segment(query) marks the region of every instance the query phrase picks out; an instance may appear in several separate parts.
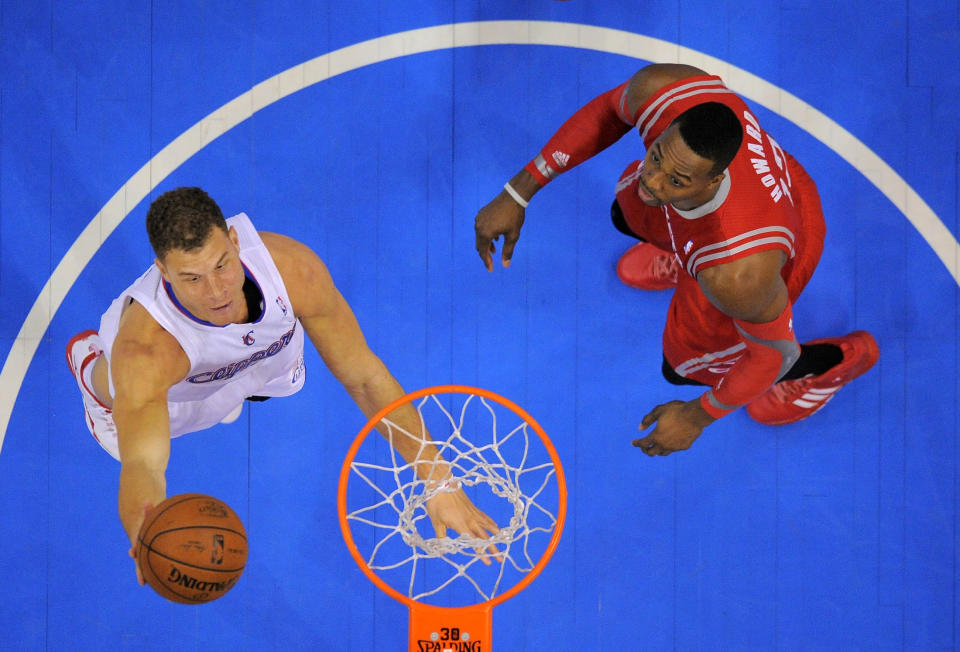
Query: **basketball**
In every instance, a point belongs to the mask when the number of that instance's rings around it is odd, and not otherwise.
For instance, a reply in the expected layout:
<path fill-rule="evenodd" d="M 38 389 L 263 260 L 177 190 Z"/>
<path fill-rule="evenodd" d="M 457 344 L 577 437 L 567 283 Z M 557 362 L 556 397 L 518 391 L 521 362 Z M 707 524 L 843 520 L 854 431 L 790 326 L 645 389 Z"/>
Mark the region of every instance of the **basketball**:
<path fill-rule="evenodd" d="M 222 596 L 235 585 L 243 571 L 248 553 L 246 534 L 242 522 L 230 507 L 218 499 L 207 495 L 191 493 L 171 496 L 148 512 L 138 535 L 137 561 L 144 579 L 159 595 L 173 602 L 192 604 L 209 602 Z"/>

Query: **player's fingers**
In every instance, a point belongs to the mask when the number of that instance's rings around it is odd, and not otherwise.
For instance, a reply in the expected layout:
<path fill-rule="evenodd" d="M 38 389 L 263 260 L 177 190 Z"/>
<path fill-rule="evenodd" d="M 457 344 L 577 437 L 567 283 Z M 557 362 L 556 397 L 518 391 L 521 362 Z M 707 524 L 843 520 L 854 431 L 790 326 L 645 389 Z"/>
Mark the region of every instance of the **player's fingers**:
<path fill-rule="evenodd" d="M 492 565 L 490 557 L 483 548 L 476 548 L 475 550 L 481 561 L 484 565 L 488 566 Z"/>
<path fill-rule="evenodd" d="M 503 557 L 498 549 L 493 544 L 483 551 L 484 556 L 482 560 L 486 565 L 491 565 L 492 563 L 491 559 L 496 561 L 499 563 L 503 563 Z"/>
<path fill-rule="evenodd" d="M 137 580 L 139 585 L 143 586 L 145 583 L 137 558 L 137 553 L 133 547 L 131 547 L 128 552 L 130 557 L 134 559 Z"/>
<path fill-rule="evenodd" d="M 497 551 L 493 546 L 486 548 L 484 546 L 480 546 L 475 549 L 476 554 L 484 565 L 490 566 L 491 564 L 490 556 L 496 555 Z M 473 535 L 475 538 L 484 539 L 488 538 L 488 534 L 484 531 L 474 531 Z"/>
<path fill-rule="evenodd" d="M 666 405 L 661 404 L 656 406 L 647 414 L 643 418 L 640 425 L 640 430 L 645 429 L 659 419 Z"/>
<path fill-rule="evenodd" d="M 486 528 L 483 517 L 485 515 L 474 507 L 475 512 L 474 517 L 466 523 L 464 528 L 458 531 L 476 539 L 488 539 L 490 535 Z M 474 549 L 476 554 L 484 565 L 490 565 L 491 563 L 483 546 L 479 546 Z"/>
<path fill-rule="evenodd" d="M 651 457 L 658 454 L 659 447 L 656 441 L 650 436 L 633 440 L 632 445 L 641 449 L 645 454 Z"/>
<path fill-rule="evenodd" d="M 494 534 L 498 532 L 499 528 L 494 520 L 485 513 L 473 506 L 474 509 L 481 528 L 485 530 L 482 536 L 488 536 L 488 534 Z"/>
<path fill-rule="evenodd" d="M 640 430 L 646 429 L 656 421 L 659 417 L 659 413 L 656 407 L 651 412 L 647 413 L 643 418 L 639 427 Z"/>
<path fill-rule="evenodd" d="M 487 553 L 494 558 L 497 562 L 503 562 L 504 557 L 500 550 L 497 548 L 496 544 L 491 543 L 487 549 Z"/>
<path fill-rule="evenodd" d="M 483 520 L 482 515 L 475 507 L 471 505 L 473 513 L 468 516 L 463 528 L 457 531 L 475 538 L 485 538 L 490 537 Z"/>
<path fill-rule="evenodd" d="M 491 239 L 481 235 L 478 233 L 476 237 L 476 249 L 484 264 L 488 271 L 492 271 L 492 254 L 495 250 L 495 247 Z"/>
<path fill-rule="evenodd" d="M 519 238 L 519 231 L 504 233 L 504 241 L 501 254 L 502 264 L 505 267 L 509 267 L 513 254 L 515 246 Z"/>
<path fill-rule="evenodd" d="M 464 533 L 476 539 L 481 539 L 487 537 L 486 533 L 474 526 L 466 527 Z M 491 563 L 489 559 L 485 554 L 485 550 L 483 546 L 474 547 L 474 551 L 476 555 L 484 565 L 490 565 Z"/>

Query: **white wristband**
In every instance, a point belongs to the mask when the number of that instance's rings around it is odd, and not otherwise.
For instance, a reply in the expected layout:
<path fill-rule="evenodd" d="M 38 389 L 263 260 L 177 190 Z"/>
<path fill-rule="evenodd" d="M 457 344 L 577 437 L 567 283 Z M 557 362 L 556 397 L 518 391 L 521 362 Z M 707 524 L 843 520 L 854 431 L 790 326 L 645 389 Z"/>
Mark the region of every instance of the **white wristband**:
<path fill-rule="evenodd" d="M 521 207 L 525 208 L 528 206 L 529 202 L 522 197 L 512 186 L 509 181 L 504 184 L 504 188 L 507 192 Z"/>

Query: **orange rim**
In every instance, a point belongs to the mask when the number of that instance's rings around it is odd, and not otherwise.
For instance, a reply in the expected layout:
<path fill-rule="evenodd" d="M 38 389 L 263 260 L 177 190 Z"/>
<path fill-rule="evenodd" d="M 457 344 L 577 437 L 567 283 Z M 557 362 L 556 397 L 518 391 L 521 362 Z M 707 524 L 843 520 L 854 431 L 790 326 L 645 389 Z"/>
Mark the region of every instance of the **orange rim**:
<path fill-rule="evenodd" d="M 529 585 L 542 571 L 552 556 L 560 540 L 565 520 L 567 497 L 565 479 L 561 463 L 555 448 L 540 424 L 522 408 L 508 399 L 488 390 L 464 385 L 438 385 L 413 392 L 397 399 L 383 408 L 372 417 L 358 434 L 347 453 L 338 483 L 338 515 L 342 534 L 351 555 L 364 574 L 382 591 L 412 609 L 420 609 L 432 606 L 415 600 L 401 593 L 389 585 L 370 569 L 355 545 L 347 520 L 346 497 L 351 465 L 357 452 L 368 434 L 385 416 L 401 405 L 429 395 L 440 394 L 469 394 L 489 399 L 513 411 L 532 427 L 546 448 L 554 466 L 558 487 L 558 511 L 553 534 L 543 555 L 533 569 L 515 585 L 502 594 L 483 602 L 461 607 L 463 609 L 490 608 L 513 597 Z"/>

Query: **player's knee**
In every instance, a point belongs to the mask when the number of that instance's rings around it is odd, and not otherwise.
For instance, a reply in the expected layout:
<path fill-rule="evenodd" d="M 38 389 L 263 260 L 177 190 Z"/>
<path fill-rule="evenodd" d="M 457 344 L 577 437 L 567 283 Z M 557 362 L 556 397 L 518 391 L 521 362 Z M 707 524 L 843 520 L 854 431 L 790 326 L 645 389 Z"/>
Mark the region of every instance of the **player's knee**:
<path fill-rule="evenodd" d="M 614 199 L 611 206 L 611 221 L 617 230 L 624 234 L 646 243 L 647 239 L 641 236 L 631 229 L 627 222 L 622 209 L 617 199 Z"/>
<path fill-rule="evenodd" d="M 610 211 L 611 215 L 611 219 L 613 224 L 617 230 L 626 235 L 636 238 L 637 236 L 628 226 L 622 210 L 616 198 L 612 203 Z"/>
<path fill-rule="evenodd" d="M 707 386 L 705 384 L 679 375 L 664 357 L 662 363 L 661 371 L 663 376 L 670 384 L 677 385 Z"/>
<path fill-rule="evenodd" d="M 661 371 L 664 378 L 667 382 L 673 385 L 682 385 L 685 379 L 678 374 L 676 372 L 664 358 L 662 365 Z"/>

